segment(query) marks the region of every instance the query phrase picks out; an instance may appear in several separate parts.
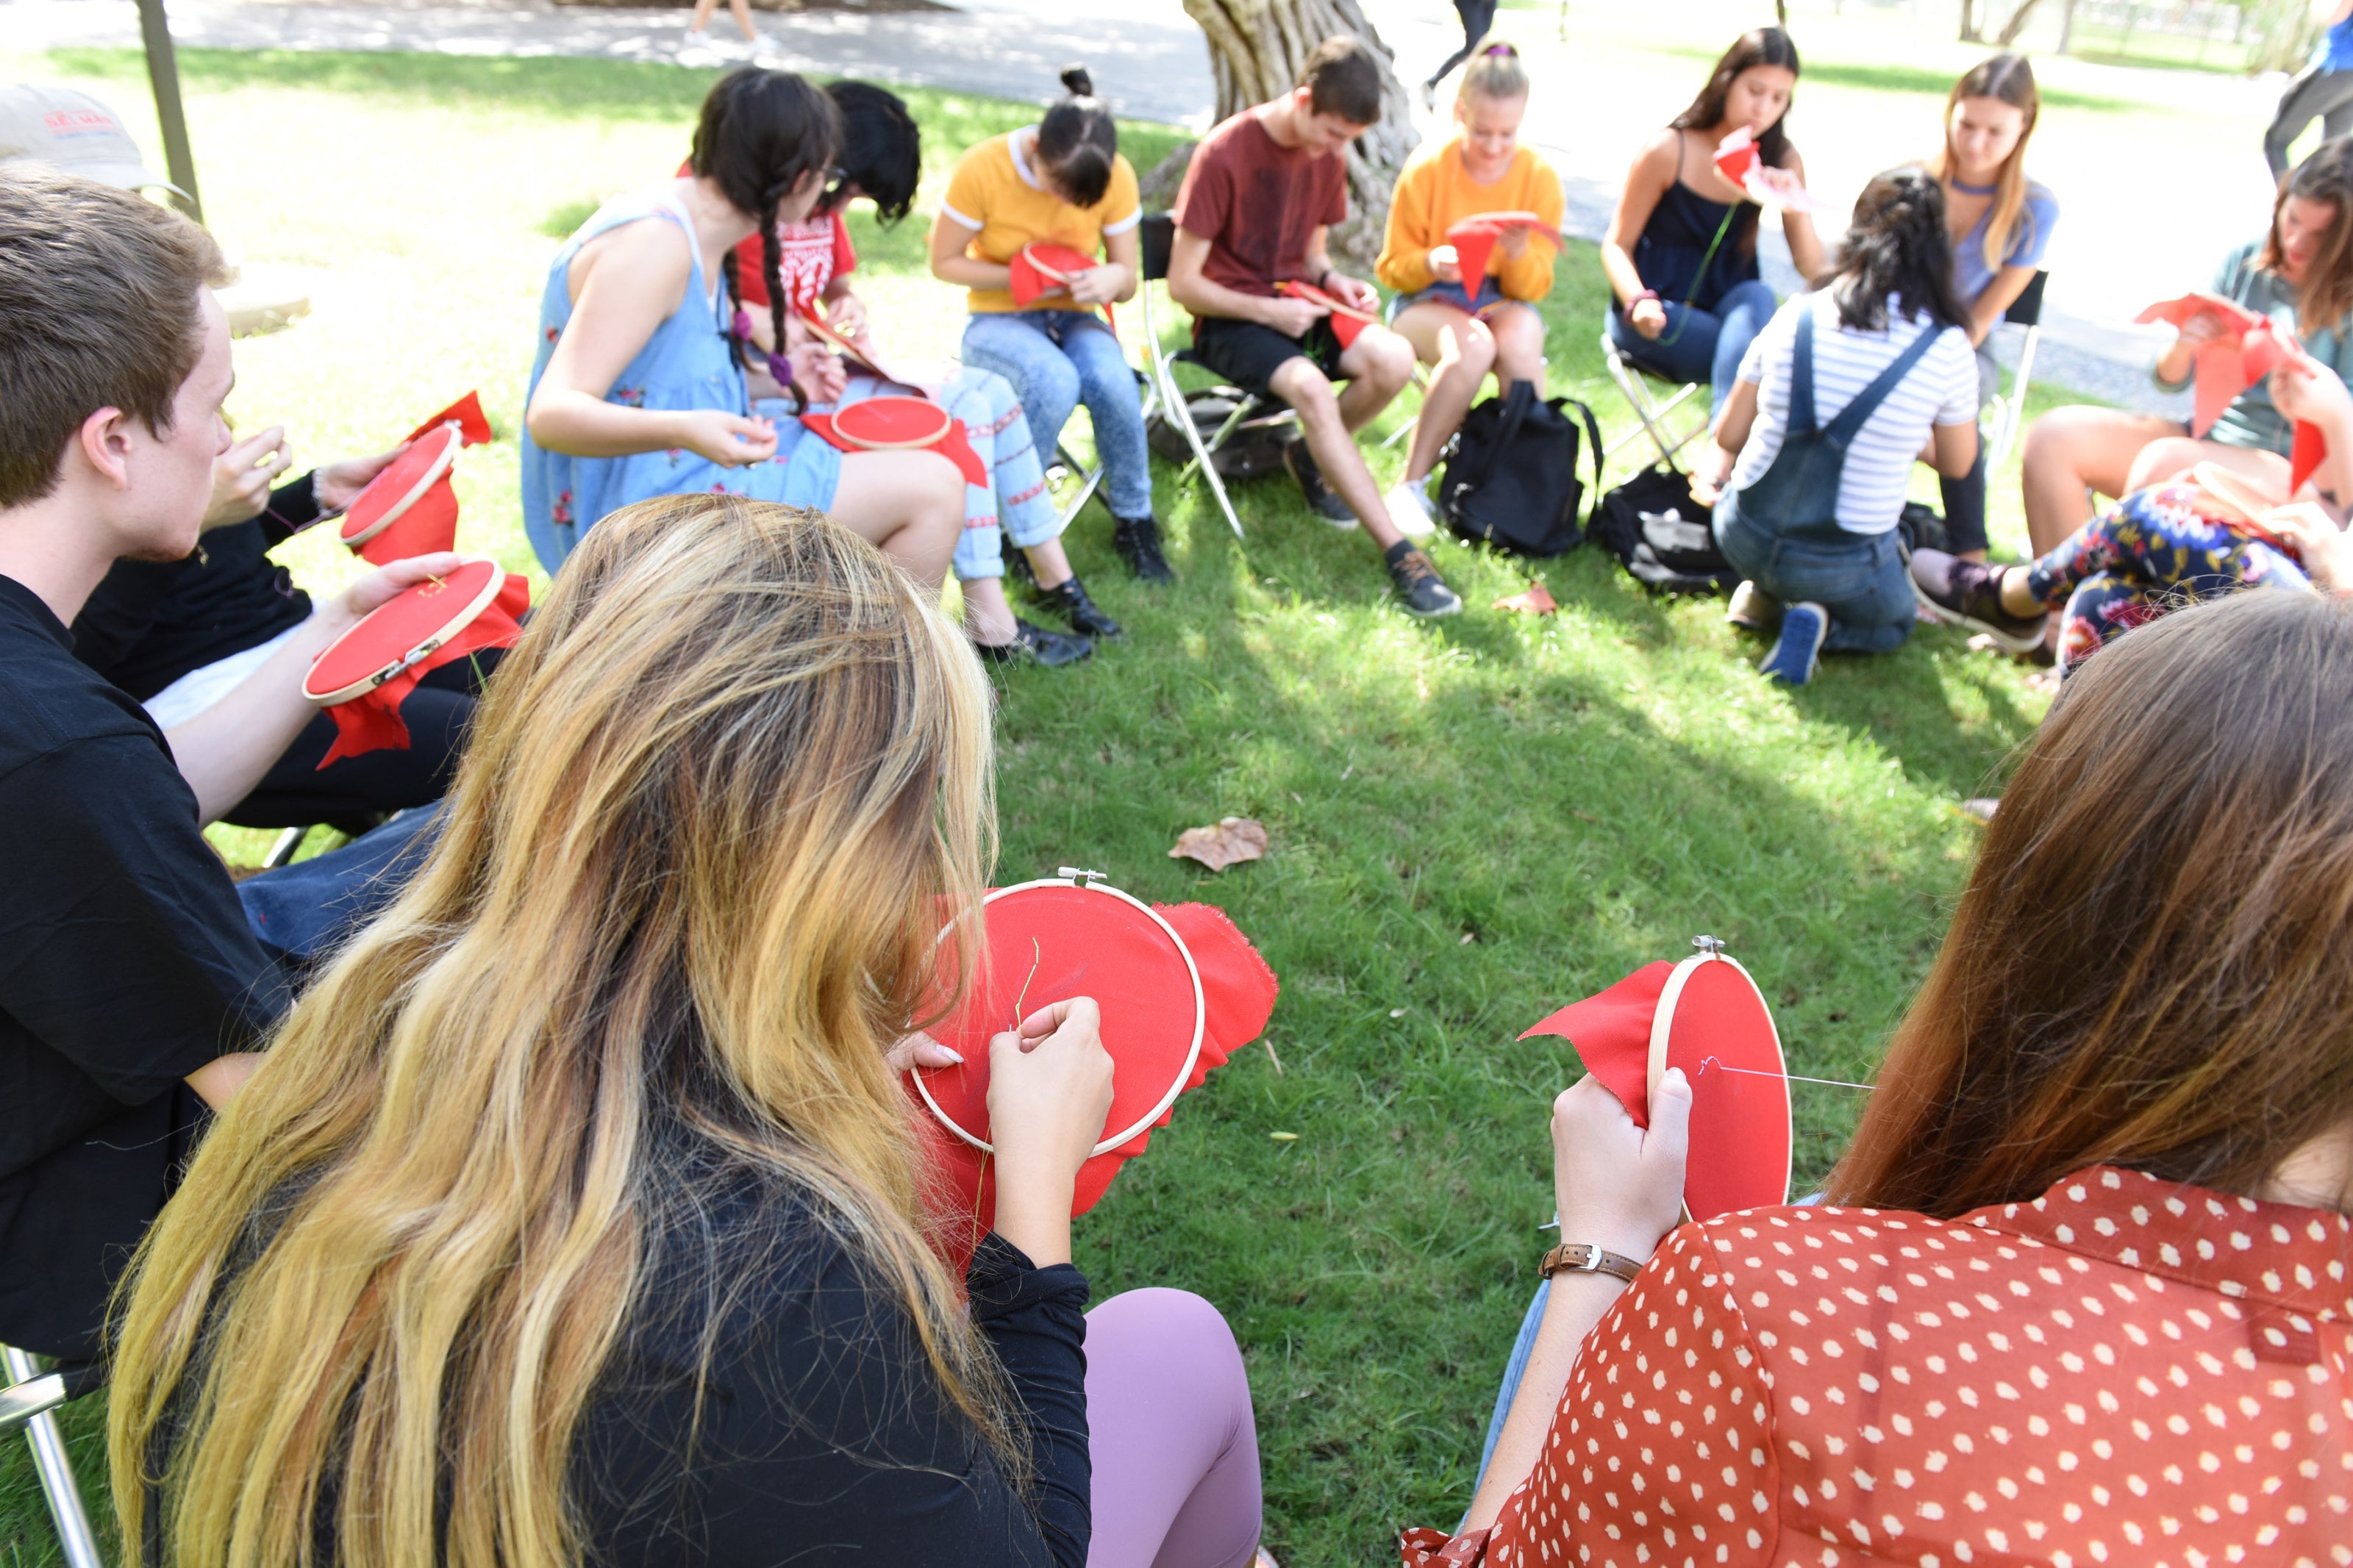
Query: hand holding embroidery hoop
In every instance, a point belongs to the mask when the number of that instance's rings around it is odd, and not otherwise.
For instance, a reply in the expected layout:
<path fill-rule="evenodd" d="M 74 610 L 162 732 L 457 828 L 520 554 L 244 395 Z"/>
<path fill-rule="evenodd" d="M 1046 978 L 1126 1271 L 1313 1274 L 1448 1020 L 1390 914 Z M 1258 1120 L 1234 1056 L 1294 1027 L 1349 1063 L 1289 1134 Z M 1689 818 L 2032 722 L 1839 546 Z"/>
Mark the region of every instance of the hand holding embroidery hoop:
<path fill-rule="evenodd" d="M 459 504 L 449 479 L 455 459 L 462 447 L 488 443 L 494 436 L 476 392 L 470 392 L 419 425 L 405 439 L 406 447 L 352 501 L 343 515 L 339 537 L 356 553 L 376 565 L 454 549 Z"/>
<path fill-rule="evenodd" d="M 1504 235 L 1514 229 L 1525 229 L 1534 239 L 1559 245 L 1559 232 L 1532 211 L 1503 210 L 1472 215 L 1455 223 L 1446 232 L 1446 237 L 1452 247 L 1464 290 L 1474 298 L 1485 277 L 1494 247 Z"/>
<path fill-rule="evenodd" d="M 408 750 L 410 738 L 398 707 L 425 674 L 480 649 L 510 647 L 522 635 L 518 618 L 529 608 L 528 579 L 505 573 L 490 558 L 474 556 L 446 575 L 409 586 L 353 625 L 318 656 L 303 680 L 302 696 L 324 708 L 337 726 L 338 737 L 318 766 L 322 770 L 339 759 L 381 749 Z"/>
<path fill-rule="evenodd" d="M 1518 1037 L 1551 1034 L 1569 1040 L 1588 1070 L 1617 1096 L 1637 1125 L 1647 1127 L 1650 1092 L 1671 1067 L 1683 1068 L 1694 1094 L 1684 1192 L 1685 1214 L 1694 1220 L 1788 1201 L 1795 1140 L 1786 1064 L 1770 1011 L 1749 973 L 1712 938 L 1701 937 L 1697 954 L 1678 963 L 1656 961 L 1597 994 L 1551 1014 Z"/>
<path fill-rule="evenodd" d="M 1304 300 L 1323 309 L 1327 312 L 1334 335 L 1344 351 L 1352 346 L 1366 326 L 1379 324 L 1379 316 L 1345 301 L 1317 286 L 1301 280 L 1286 279 L 1274 284 L 1276 290 Z"/>
<path fill-rule="evenodd" d="M 1791 172 L 1765 164 L 1752 132 L 1745 125 L 1734 130 L 1718 146 L 1712 161 L 1721 176 L 1761 206 L 1810 215 L 1828 210 L 1828 205 L 1807 189 Z"/>
<path fill-rule="evenodd" d="M 938 404 L 915 396 L 882 395 L 827 413 L 803 414 L 801 423 L 841 451 L 935 450 L 955 463 L 968 485 L 987 486 L 988 473 L 969 444 L 963 423 Z"/>
<path fill-rule="evenodd" d="M 960 1263 L 994 1219 L 995 1186 L 987 1105 L 990 1040 L 1048 1004 L 1083 994 L 1100 1008 L 1103 1045 L 1115 1061 L 1113 1103 L 1092 1152 L 1077 1175 L 1072 1214 L 1082 1215 L 1101 1198 L 1123 1163 L 1144 1152 L 1155 1130 L 1168 1123 L 1178 1099 L 1265 1029 L 1279 987 L 1271 971 L 1222 910 L 1198 904 L 1148 905 L 1073 868 L 1062 875 L 991 891 L 983 903 L 985 963 L 956 1011 L 928 1032 L 965 1058 L 958 1067 L 913 1068 L 906 1078 L 924 1136 L 948 1188 L 938 1198 L 945 1249 Z"/>
<path fill-rule="evenodd" d="M 1102 264 L 1096 258 L 1068 246 L 1049 242 L 1034 242 L 1023 247 L 1008 263 L 1010 282 L 1009 290 L 1017 305 L 1026 310 L 1050 292 L 1068 294 L 1070 286 L 1079 275 Z M 1116 331 L 1116 321 L 1110 302 L 1101 305 L 1107 323 Z"/>

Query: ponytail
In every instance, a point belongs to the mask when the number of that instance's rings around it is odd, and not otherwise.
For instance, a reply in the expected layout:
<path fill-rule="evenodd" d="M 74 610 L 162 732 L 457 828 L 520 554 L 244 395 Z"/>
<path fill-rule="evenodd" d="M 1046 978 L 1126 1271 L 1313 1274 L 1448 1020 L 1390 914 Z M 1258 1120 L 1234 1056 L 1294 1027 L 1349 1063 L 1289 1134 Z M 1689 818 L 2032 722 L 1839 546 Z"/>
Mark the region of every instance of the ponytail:
<path fill-rule="evenodd" d="M 1091 75 L 1082 65 L 1073 65 L 1063 69 L 1060 78 L 1069 95 L 1048 109 L 1038 130 L 1037 154 L 1040 169 L 1075 206 L 1091 207 L 1101 202 L 1108 190 L 1118 150 L 1115 122 L 1107 105 L 1094 96 Z"/>
<path fill-rule="evenodd" d="M 1952 285 L 1952 245 L 1946 230 L 1946 208 L 1941 183 L 1920 165 L 1905 165 L 1874 175 L 1857 201 L 1851 227 L 1840 246 L 1838 264 L 1829 283 L 1843 328 L 1860 332 L 1886 330 L 1891 299 L 1907 318 L 1926 314 L 1936 327 L 1963 327 L 1968 317 Z"/>

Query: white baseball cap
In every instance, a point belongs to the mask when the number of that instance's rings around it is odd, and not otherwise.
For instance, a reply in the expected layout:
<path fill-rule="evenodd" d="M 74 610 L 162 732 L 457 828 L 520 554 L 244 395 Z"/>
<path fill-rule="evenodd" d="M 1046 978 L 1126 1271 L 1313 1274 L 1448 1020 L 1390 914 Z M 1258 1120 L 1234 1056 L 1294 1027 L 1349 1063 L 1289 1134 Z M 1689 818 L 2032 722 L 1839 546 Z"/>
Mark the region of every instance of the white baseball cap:
<path fill-rule="evenodd" d="M 90 94 L 49 85 L 20 84 L 0 89 L 0 164 L 26 161 L 128 189 L 153 187 L 186 195 L 146 168 L 138 147 L 112 110 Z"/>

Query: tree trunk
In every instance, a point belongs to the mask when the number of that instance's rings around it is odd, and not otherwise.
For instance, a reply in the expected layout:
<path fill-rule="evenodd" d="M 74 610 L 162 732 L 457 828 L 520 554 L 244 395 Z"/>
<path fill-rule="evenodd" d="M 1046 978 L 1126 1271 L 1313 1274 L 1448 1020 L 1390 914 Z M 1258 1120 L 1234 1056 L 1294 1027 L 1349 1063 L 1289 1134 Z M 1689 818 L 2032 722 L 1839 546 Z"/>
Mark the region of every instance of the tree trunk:
<path fill-rule="evenodd" d="M 1387 63 L 1394 58 L 1354 0 L 1184 0 L 1185 8 L 1208 35 L 1219 121 L 1252 105 L 1282 96 L 1295 86 L 1308 56 L 1327 37 L 1345 32 L 1359 37 Z M 1409 90 L 1384 64 L 1381 118 L 1345 151 L 1350 216 L 1330 233 L 1329 248 L 1334 259 L 1366 279 L 1380 249 L 1394 182 L 1420 137 L 1411 122 Z"/>
<path fill-rule="evenodd" d="M 2017 7 L 2000 31 L 1997 41 L 2000 47 L 2006 48 L 2014 44 L 2030 22 L 2041 0 L 2020 0 Z"/>
<path fill-rule="evenodd" d="M 1981 41 L 1981 35 L 1977 16 L 1974 0 L 1960 0 L 1958 37 L 1960 41 L 1973 43 Z"/>
<path fill-rule="evenodd" d="M 2065 56 L 2070 52 L 2078 0 L 2064 0 L 2061 21 L 2061 29 L 2056 49 L 2057 55 Z"/>

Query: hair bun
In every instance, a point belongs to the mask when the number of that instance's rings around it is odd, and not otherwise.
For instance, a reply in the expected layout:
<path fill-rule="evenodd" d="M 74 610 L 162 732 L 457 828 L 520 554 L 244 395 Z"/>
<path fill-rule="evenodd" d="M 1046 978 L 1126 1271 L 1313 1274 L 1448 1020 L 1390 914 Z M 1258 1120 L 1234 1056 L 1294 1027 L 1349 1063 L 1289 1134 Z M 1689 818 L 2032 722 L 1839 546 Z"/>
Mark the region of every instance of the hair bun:
<path fill-rule="evenodd" d="M 1094 90 L 1090 73 L 1082 64 L 1074 63 L 1059 72 L 1059 79 L 1071 95 L 1082 97 L 1094 97 Z"/>

